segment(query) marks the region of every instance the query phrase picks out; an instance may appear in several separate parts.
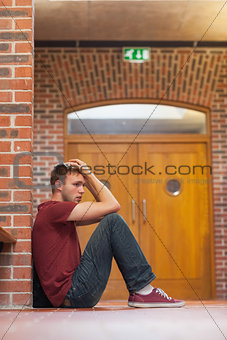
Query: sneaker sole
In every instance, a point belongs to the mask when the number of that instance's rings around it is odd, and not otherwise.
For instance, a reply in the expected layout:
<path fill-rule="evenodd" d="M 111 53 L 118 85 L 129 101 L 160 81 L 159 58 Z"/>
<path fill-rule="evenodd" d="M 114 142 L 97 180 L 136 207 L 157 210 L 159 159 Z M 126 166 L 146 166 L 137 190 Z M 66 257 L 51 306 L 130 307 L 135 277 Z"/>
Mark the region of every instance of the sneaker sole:
<path fill-rule="evenodd" d="M 143 308 L 176 308 L 181 307 L 185 305 L 185 302 L 183 301 L 179 302 L 173 303 L 148 303 L 132 302 L 128 302 L 128 306 L 132 307 Z"/>

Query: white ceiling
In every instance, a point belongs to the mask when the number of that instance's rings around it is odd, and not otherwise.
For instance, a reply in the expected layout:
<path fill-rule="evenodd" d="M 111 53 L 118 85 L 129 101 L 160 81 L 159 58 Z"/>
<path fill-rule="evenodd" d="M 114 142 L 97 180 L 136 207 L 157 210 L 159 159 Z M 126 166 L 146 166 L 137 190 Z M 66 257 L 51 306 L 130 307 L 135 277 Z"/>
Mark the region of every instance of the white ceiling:
<path fill-rule="evenodd" d="M 164 1 L 160 0 L 155 1 L 151 0 L 131 0 L 127 1 L 121 0 L 92 0 L 88 1 L 78 0 L 34 0 L 35 4 L 35 40 L 92 40 L 137 41 L 215 41 L 227 41 L 227 1 L 223 0 L 211 1 L 207 0 L 197 1 L 182 0 L 176 1 L 168 0 Z"/>

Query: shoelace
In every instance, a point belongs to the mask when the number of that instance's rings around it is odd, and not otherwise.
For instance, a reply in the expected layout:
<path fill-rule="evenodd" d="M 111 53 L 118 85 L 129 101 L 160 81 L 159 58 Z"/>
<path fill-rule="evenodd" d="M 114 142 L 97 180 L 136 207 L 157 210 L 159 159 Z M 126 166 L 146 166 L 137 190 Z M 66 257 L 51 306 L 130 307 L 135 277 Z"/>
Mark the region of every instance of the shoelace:
<path fill-rule="evenodd" d="M 162 289 L 158 288 L 156 288 L 156 291 L 161 295 L 169 300 L 173 299 L 167 295 Z"/>

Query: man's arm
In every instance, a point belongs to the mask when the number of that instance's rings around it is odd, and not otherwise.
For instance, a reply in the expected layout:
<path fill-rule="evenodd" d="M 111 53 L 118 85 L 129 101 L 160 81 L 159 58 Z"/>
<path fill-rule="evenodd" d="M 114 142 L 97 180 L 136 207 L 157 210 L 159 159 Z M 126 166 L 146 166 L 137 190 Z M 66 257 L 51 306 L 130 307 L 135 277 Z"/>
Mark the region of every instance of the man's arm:
<path fill-rule="evenodd" d="M 96 200 L 95 202 L 90 201 L 86 202 L 80 203 L 73 209 L 67 220 L 70 221 L 75 221 L 81 223 L 88 221 L 100 219 L 107 214 L 114 212 L 116 212 L 120 209 L 120 205 L 116 199 L 106 186 L 98 180 L 94 174 L 89 172 L 85 173 L 82 167 L 87 165 L 81 161 L 77 159 L 75 159 L 70 161 L 71 164 L 79 165 L 81 169 L 81 173 L 84 177 L 86 186 L 93 195 Z"/>
<path fill-rule="evenodd" d="M 94 224 L 99 223 L 104 216 L 101 217 L 93 220 L 78 221 L 74 221 L 75 225 L 75 227 L 84 226 L 86 226 Z"/>

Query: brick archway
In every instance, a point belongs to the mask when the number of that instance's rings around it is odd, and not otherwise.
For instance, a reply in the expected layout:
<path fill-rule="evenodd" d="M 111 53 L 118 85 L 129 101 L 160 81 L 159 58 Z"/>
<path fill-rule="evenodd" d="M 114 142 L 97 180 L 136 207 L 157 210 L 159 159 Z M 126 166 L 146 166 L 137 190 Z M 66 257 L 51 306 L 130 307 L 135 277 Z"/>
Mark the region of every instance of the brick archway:
<path fill-rule="evenodd" d="M 214 167 L 213 179 L 214 195 L 214 222 L 216 261 L 216 297 L 221 298 L 226 298 L 226 255 L 223 249 L 226 244 L 226 204 L 225 176 L 227 151 L 226 134 L 227 117 L 225 112 L 226 108 L 226 49 L 220 48 L 196 48 L 192 54 L 193 48 L 151 48 L 151 61 L 144 64 L 127 64 L 122 61 L 120 48 L 77 48 L 73 49 L 67 48 L 37 48 L 35 62 L 35 127 L 34 152 L 57 152 L 63 156 L 64 152 L 64 116 L 63 112 L 82 105 L 91 105 L 100 101 L 127 100 L 138 100 L 147 99 L 152 101 L 169 100 L 173 102 L 179 102 L 183 105 L 195 105 L 210 110 L 212 145 L 212 159 Z M 56 157 L 38 157 L 35 162 L 34 175 L 35 182 L 48 183 L 48 174 L 51 164 L 56 163 Z M 35 205 L 49 197 L 49 191 L 43 191 L 34 193 L 34 201 Z"/>

